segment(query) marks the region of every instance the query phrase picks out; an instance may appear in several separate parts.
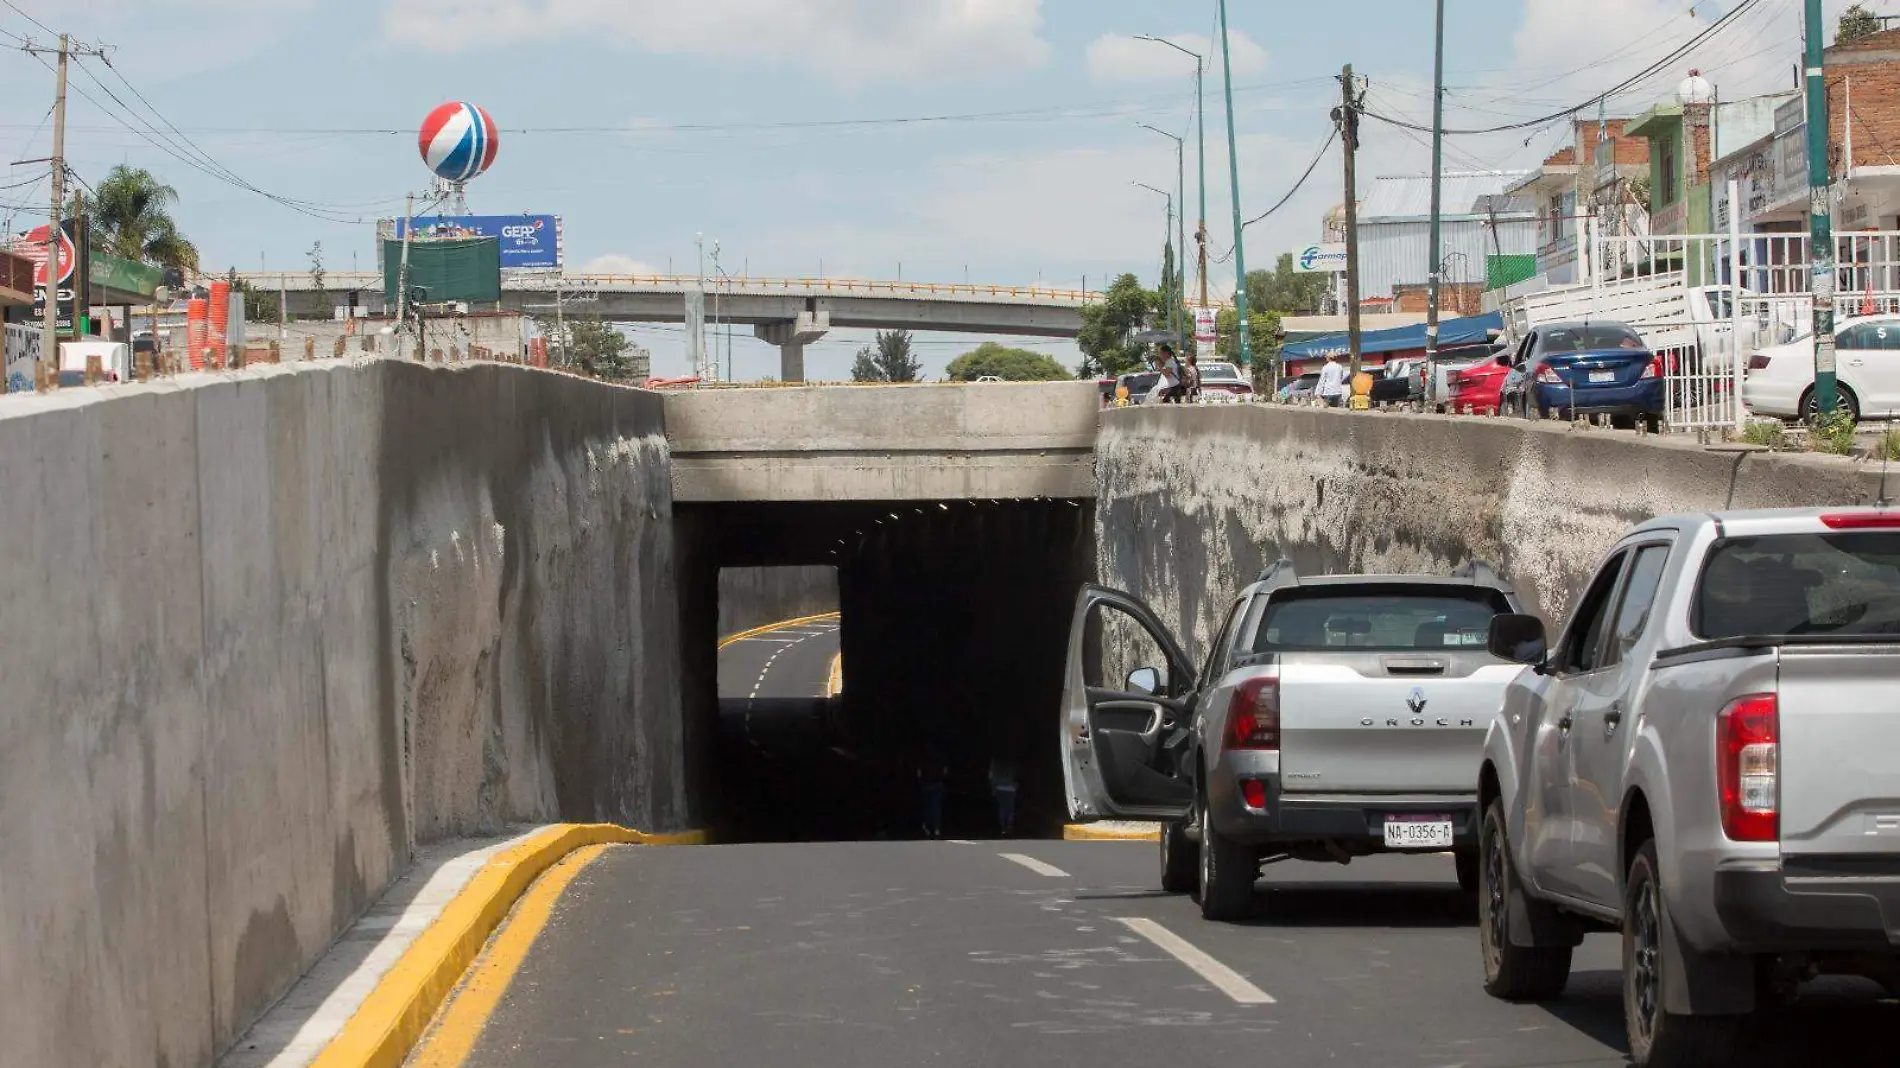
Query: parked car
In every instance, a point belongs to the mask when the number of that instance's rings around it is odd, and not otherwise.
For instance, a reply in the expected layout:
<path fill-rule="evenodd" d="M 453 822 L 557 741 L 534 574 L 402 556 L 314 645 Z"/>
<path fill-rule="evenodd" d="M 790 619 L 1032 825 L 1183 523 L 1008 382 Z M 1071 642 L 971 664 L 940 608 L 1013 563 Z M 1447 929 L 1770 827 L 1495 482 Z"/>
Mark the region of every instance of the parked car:
<path fill-rule="evenodd" d="M 1251 382 L 1244 376 L 1236 365 L 1223 361 L 1208 361 L 1198 365 L 1201 377 L 1201 395 L 1203 400 L 1216 403 L 1240 401 L 1251 397 L 1253 390 Z"/>
<path fill-rule="evenodd" d="M 1554 411 L 1560 416 L 1607 414 L 1620 421 L 1644 420 L 1656 428 L 1664 415 L 1666 402 L 1661 364 L 1634 329 L 1615 321 L 1549 323 L 1532 328 L 1523 338 L 1512 356 L 1512 369 L 1500 386 L 1500 403 L 1505 413 L 1541 418 Z"/>
<path fill-rule="evenodd" d="M 1839 404 L 1856 418 L 1900 415 L 1900 316 L 1880 315 L 1847 319 L 1836 328 L 1836 368 Z M 1760 349 L 1751 355 L 1743 388 L 1743 403 L 1753 413 L 1789 418 L 1811 418 L 1819 409 L 1814 390 L 1814 339 L 1810 333 L 1787 344 Z"/>
<path fill-rule="evenodd" d="M 1125 374 L 1119 377 L 1116 391 L 1119 395 L 1125 388 L 1128 405 L 1137 405 L 1159 401 L 1159 396 L 1152 396 L 1160 379 L 1160 373 L 1152 371 Z"/>
<path fill-rule="evenodd" d="M 1312 401 L 1320 375 L 1315 372 L 1302 375 L 1282 383 L 1279 396 L 1282 401 L 1292 403 Z"/>
<path fill-rule="evenodd" d="M 1487 991 L 1510 1000 L 1545 1000 L 1563 991 L 1574 948 L 1588 931 L 1621 931 L 1624 1003 L 1632 1057 L 1638 1067 L 1718 1063 L 1743 1014 L 1766 1007 L 1818 972 L 1866 975 L 1900 995 L 1900 749 L 1900 511 L 1804 509 L 1665 517 L 1627 533 L 1601 565 L 1553 647 L 1536 617 L 1507 614 L 1492 621 L 1488 648 L 1530 667 L 1509 688 L 1485 743 L 1479 789 L 1484 809 L 1479 930 Z"/>
<path fill-rule="evenodd" d="M 1501 389 L 1512 368 L 1510 354 L 1504 354 L 1465 367 L 1450 377 L 1446 402 L 1448 411 L 1463 413 L 1467 409 L 1476 414 L 1497 414 L 1500 409 Z"/>
<path fill-rule="evenodd" d="M 980 376 L 974 380 L 977 384 L 998 383 L 1004 382 L 1000 376 L 990 375 L 984 376 Z"/>
<path fill-rule="evenodd" d="M 1070 814 L 1080 822 L 1114 818 L 1166 821 L 1160 844 L 1161 884 L 1168 892 L 1195 891 L 1204 918 L 1232 920 L 1248 912 L 1262 862 L 1284 858 L 1334 863 L 1383 852 L 1453 851 L 1462 888 L 1476 891 L 1477 767 L 1482 742 L 1518 665 L 1494 656 L 1484 645 L 1493 616 L 1519 611 L 1516 594 L 1489 566 L 1474 563 L 1455 576 L 1352 575 L 1303 578 L 1283 560 L 1238 594 L 1199 672 L 1149 608 L 1127 594 L 1092 585 L 1081 591 L 1073 616 L 1063 706 L 1062 746 Z"/>
<path fill-rule="evenodd" d="M 1375 406 L 1391 403 L 1407 403 L 1422 398 L 1424 389 L 1424 371 L 1425 361 L 1421 358 L 1397 360 L 1387 364 L 1382 370 L 1381 376 L 1373 380 L 1368 401 Z"/>
<path fill-rule="evenodd" d="M 1449 411 L 1450 379 L 1463 370 L 1486 363 L 1507 349 L 1504 345 L 1487 342 L 1481 345 L 1469 345 L 1458 348 L 1441 351 L 1433 365 L 1432 374 L 1433 380 L 1428 385 L 1426 398 L 1436 411 Z"/>

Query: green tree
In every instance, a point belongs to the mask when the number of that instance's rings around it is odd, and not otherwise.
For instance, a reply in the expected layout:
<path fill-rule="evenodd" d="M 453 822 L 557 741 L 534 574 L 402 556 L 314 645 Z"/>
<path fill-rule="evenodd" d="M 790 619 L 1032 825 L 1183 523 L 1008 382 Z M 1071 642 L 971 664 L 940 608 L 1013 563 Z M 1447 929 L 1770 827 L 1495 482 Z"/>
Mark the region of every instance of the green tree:
<path fill-rule="evenodd" d="M 1843 44 L 1880 32 L 1881 24 L 1874 14 L 1860 3 L 1854 3 L 1841 14 L 1838 24 L 1836 44 Z"/>
<path fill-rule="evenodd" d="M 1278 258 L 1272 271 L 1249 271 L 1247 289 L 1250 312 L 1255 308 L 1277 312 L 1283 315 L 1311 315 L 1319 313 L 1330 284 L 1330 276 L 1322 273 L 1297 272 L 1294 268 L 1292 254 L 1283 252 Z"/>
<path fill-rule="evenodd" d="M 258 290 L 239 278 L 236 267 L 231 267 L 226 277 L 233 291 L 243 293 L 246 323 L 279 323 L 281 303 L 278 293 Z"/>
<path fill-rule="evenodd" d="M 1270 359 L 1277 354 L 1281 320 L 1280 312 L 1269 310 L 1257 310 L 1250 302 L 1249 311 L 1249 324 L 1251 345 L 1257 365 Z M 1238 315 L 1232 307 L 1218 309 L 1216 320 L 1216 353 L 1219 359 L 1230 362 L 1237 362 L 1239 358 Z"/>
<path fill-rule="evenodd" d="M 950 380 L 968 382 L 992 375 L 1008 381 L 1044 381 L 1071 380 L 1074 376 L 1055 359 L 1047 354 L 1005 346 L 993 341 L 985 341 L 975 349 L 958 357 L 948 365 L 947 376 Z"/>
<path fill-rule="evenodd" d="M 569 315 L 561 323 L 541 316 L 535 320 L 548 340 L 551 358 L 590 377 L 611 381 L 630 381 L 636 369 L 629 341 L 619 330 L 596 315 L 577 316 Z"/>
<path fill-rule="evenodd" d="M 893 331 L 878 331 L 874 345 L 861 348 L 855 360 L 852 373 L 854 381 L 905 383 L 918 381 L 923 364 L 913 355 L 910 331 L 897 330 Z"/>
<path fill-rule="evenodd" d="M 1085 378 L 1112 377 L 1140 369 L 1144 363 L 1144 347 L 1132 340 L 1133 335 L 1153 322 L 1166 301 L 1159 294 L 1143 288 L 1134 274 L 1125 273 L 1114 280 L 1099 302 L 1084 307 L 1081 314 L 1082 324 L 1076 341 L 1084 356 L 1078 375 Z"/>
<path fill-rule="evenodd" d="M 109 256 L 187 272 L 199 269 L 199 254 L 195 246 L 183 236 L 169 210 L 178 200 L 178 193 L 145 169 L 120 165 L 113 168 L 96 188 L 96 195 L 85 205 L 92 231 L 91 246 Z"/>

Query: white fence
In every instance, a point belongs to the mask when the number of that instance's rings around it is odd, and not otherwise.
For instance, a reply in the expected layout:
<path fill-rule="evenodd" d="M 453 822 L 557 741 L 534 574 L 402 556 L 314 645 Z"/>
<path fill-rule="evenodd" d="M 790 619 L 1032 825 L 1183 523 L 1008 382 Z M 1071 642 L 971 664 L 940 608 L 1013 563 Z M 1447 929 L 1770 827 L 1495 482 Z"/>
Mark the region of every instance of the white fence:
<path fill-rule="evenodd" d="M 1727 234 L 1655 235 L 1607 238 L 1591 232 L 1584 241 L 1584 283 L 1512 296 L 1505 317 L 1515 329 L 1568 319 L 1596 318 L 1620 321 L 1635 328 L 1664 361 L 1667 424 L 1676 429 L 1740 427 L 1747 415 L 1740 392 L 1749 357 L 1760 348 L 1786 343 L 1812 331 L 1811 240 L 1806 233 L 1732 231 Z M 1900 232 L 1845 232 L 1835 235 L 1835 320 L 1864 314 L 1900 312 Z"/>

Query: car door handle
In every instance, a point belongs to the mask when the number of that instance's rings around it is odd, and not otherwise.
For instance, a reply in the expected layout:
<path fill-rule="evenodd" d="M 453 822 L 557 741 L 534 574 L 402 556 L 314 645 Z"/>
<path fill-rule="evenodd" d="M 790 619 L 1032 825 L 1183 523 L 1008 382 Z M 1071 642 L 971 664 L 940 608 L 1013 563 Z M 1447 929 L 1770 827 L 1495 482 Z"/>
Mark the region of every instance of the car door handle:
<path fill-rule="evenodd" d="M 1606 732 L 1614 732 L 1620 724 L 1623 718 L 1623 711 L 1620 701 L 1611 705 L 1605 713 L 1604 720 Z"/>
<path fill-rule="evenodd" d="M 1572 728 L 1574 722 L 1571 715 L 1566 713 L 1557 725 L 1560 731 L 1568 733 Z"/>

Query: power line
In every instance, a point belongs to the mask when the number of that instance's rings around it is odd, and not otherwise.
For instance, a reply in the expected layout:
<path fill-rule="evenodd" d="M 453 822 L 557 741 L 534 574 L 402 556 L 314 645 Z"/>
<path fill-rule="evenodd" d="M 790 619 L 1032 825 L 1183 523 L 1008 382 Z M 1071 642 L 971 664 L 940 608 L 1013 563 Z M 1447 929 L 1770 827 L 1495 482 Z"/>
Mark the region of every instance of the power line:
<path fill-rule="evenodd" d="M 1482 129 L 1447 129 L 1442 132 L 1447 135 L 1464 136 L 1486 135 L 1542 127 L 1552 122 L 1569 118 L 1649 78 L 1686 55 L 1701 43 L 1734 23 L 1739 16 L 1756 8 L 1762 0 L 1743 0 L 1740 4 L 1720 17 L 1706 29 L 1649 66 L 1607 90 L 1565 109 L 1532 119 Z M 1430 127 L 1367 110 L 1365 114 L 1386 124 L 1408 128 L 1421 132 L 1432 132 Z"/>
<path fill-rule="evenodd" d="M 1272 215 L 1286 205 L 1300 190 L 1311 176 L 1337 138 L 1338 130 L 1336 126 L 1314 157 L 1312 161 L 1292 188 L 1277 202 L 1270 208 L 1242 224 L 1243 229 Z"/>

